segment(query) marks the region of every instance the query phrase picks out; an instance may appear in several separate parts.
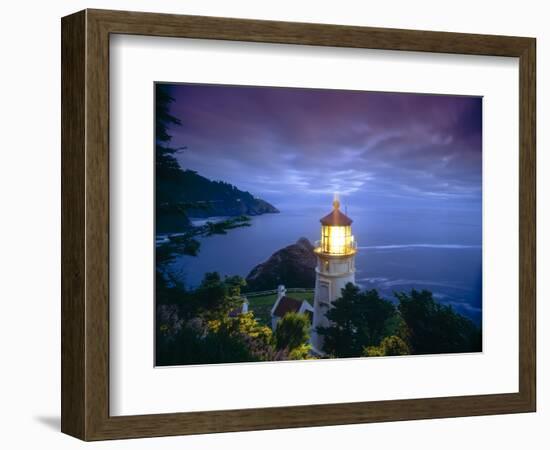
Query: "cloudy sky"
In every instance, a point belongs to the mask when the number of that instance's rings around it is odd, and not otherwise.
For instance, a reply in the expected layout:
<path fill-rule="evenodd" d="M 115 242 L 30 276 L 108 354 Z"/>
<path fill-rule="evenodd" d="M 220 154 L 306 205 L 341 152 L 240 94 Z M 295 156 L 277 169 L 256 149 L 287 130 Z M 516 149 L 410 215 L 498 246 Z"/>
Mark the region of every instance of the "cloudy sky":
<path fill-rule="evenodd" d="M 187 147 L 178 156 L 181 165 L 212 179 L 227 181 L 283 209 L 291 205 L 326 203 L 334 192 L 339 192 L 346 203 L 359 206 L 364 204 L 399 207 L 423 206 L 471 209 L 479 215 L 481 202 L 482 120 L 482 98 L 475 97 L 325 90 L 181 84 L 172 86 L 172 113 L 181 119 L 182 126 L 171 129 L 174 145 Z"/>

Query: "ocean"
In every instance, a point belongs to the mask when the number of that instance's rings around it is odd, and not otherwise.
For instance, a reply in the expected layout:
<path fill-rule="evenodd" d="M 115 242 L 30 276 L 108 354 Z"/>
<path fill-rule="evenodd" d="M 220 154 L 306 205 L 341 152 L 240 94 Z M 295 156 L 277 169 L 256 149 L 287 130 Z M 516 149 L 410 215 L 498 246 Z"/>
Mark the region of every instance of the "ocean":
<path fill-rule="evenodd" d="M 354 221 L 352 229 L 359 247 L 356 257 L 356 283 L 365 289 L 377 289 L 382 296 L 391 299 L 395 291 L 407 291 L 413 288 L 430 290 L 439 302 L 452 305 L 458 312 L 469 317 L 477 323 L 481 323 L 482 301 L 482 268 L 481 215 L 458 210 L 423 209 L 398 210 L 379 208 L 375 210 L 351 210 L 347 213 Z M 307 237 L 312 243 L 320 238 L 320 227 L 319 218 L 331 211 L 317 208 L 293 208 L 284 210 L 279 214 L 267 214 L 251 218 L 251 226 L 231 230 L 225 235 L 217 235 L 200 239 L 201 247 L 198 257 L 179 256 L 170 267 L 171 272 L 189 287 L 197 287 L 206 272 L 216 271 L 223 275 L 239 275 L 245 277 L 258 264 L 266 260 L 276 251 L 295 242 L 301 237 Z"/>

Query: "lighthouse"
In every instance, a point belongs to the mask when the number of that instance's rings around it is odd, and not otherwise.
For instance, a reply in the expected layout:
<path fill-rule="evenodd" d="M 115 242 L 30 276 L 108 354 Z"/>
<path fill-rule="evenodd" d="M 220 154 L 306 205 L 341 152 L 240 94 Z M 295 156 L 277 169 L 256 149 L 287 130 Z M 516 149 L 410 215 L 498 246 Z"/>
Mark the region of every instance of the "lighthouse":
<path fill-rule="evenodd" d="M 352 220 L 340 210 L 340 201 L 336 194 L 333 203 L 333 210 L 327 215 L 320 219 L 321 225 L 321 240 L 315 243 L 315 253 L 317 257 L 315 292 L 314 297 L 314 310 L 311 337 L 311 342 L 314 352 L 323 355 L 323 337 L 316 332 L 317 327 L 328 327 L 330 323 L 326 316 L 326 312 L 332 307 L 334 301 L 341 296 L 341 291 L 347 283 L 355 283 L 355 257 L 357 245 L 351 231 Z"/>

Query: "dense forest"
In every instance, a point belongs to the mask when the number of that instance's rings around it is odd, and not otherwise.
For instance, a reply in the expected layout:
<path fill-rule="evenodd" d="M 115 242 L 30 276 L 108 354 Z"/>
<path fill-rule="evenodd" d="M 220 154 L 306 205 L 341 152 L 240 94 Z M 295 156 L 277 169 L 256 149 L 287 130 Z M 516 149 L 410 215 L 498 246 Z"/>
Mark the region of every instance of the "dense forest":
<path fill-rule="evenodd" d="M 176 284 L 161 282 L 157 289 L 157 298 L 164 303 L 158 306 L 156 365 L 173 365 L 313 359 L 309 342 L 311 328 L 309 318 L 306 314 L 288 313 L 278 322 L 275 332 L 255 319 L 254 312 L 236 313 L 242 303 L 241 290 L 245 283 L 241 277 L 222 278 L 216 273 L 208 273 L 197 289 L 189 291 Z M 350 282 L 327 314 L 332 326 L 316 330 L 325 337 L 325 358 L 367 357 L 472 352 L 481 352 L 481 330 L 470 320 L 456 313 L 451 306 L 442 305 L 434 300 L 431 292 L 425 290 L 395 293 L 395 302 L 381 298 L 376 290 L 362 291 Z"/>
<path fill-rule="evenodd" d="M 390 356 L 412 354 L 429 354 L 475 352 L 481 351 L 481 330 L 469 319 L 455 312 L 451 305 L 444 305 L 434 300 L 432 293 L 426 290 L 394 293 L 396 302 L 381 298 L 376 290 L 361 291 L 357 286 L 350 283 L 342 290 L 342 296 L 334 302 L 327 314 L 332 323 L 330 327 L 321 328 L 317 331 L 325 337 L 324 350 L 330 355 L 337 357 L 370 356 Z"/>
<path fill-rule="evenodd" d="M 260 324 L 255 318 L 253 312 L 232 314 L 242 302 L 240 291 L 245 281 L 239 277 L 228 277 L 222 280 L 217 273 L 208 273 L 198 288 L 192 291 L 186 291 L 176 284 L 168 284 L 160 280 L 161 284 L 157 289 L 157 298 L 169 303 L 157 304 L 156 365 L 205 364 L 235 362 L 270 361 L 290 359 L 303 359 L 308 357 L 309 319 L 301 315 L 288 315 L 281 322 L 280 330 L 275 333 L 268 327 Z"/>

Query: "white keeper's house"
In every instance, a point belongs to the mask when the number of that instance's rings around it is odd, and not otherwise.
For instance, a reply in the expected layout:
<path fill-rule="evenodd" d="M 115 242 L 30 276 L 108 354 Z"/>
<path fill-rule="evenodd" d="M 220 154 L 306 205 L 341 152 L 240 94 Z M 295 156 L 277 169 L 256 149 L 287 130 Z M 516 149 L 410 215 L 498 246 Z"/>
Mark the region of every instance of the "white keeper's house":
<path fill-rule="evenodd" d="M 296 299 L 288 296 L 284 285 L 279 285 L 277 291 L 277 298 L 271 310 L 271 322 L 272 330 L 275 331 L 278 321 L 285 315 L 290 312 L 300 313 L 304 313 L 309 316 L 310 320 L 312 319 L 314 309 L 308 301 Z"/>

